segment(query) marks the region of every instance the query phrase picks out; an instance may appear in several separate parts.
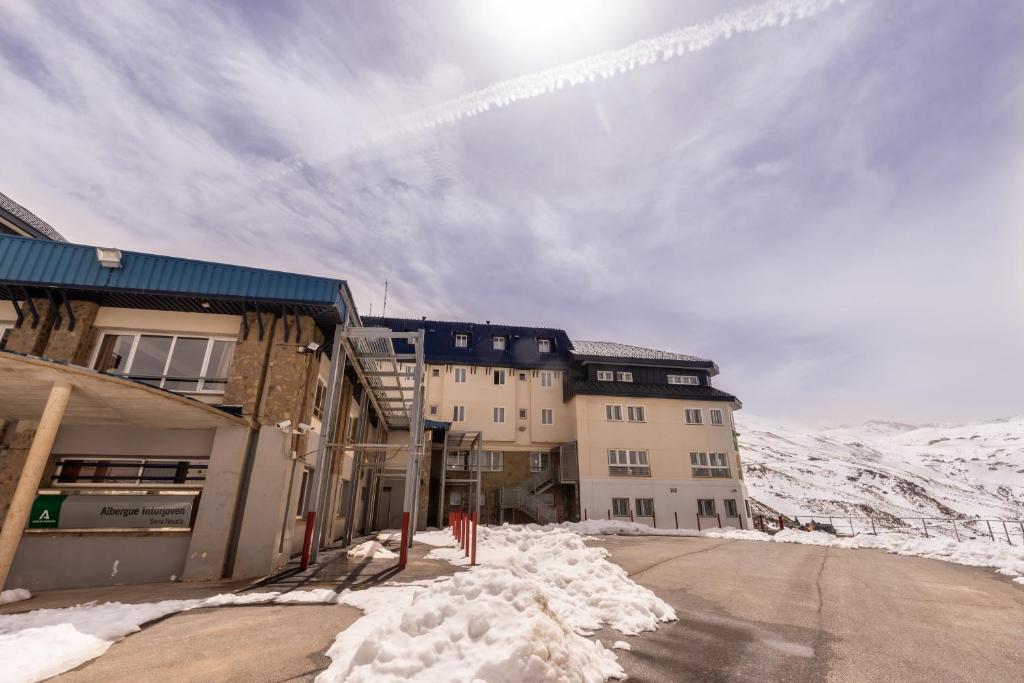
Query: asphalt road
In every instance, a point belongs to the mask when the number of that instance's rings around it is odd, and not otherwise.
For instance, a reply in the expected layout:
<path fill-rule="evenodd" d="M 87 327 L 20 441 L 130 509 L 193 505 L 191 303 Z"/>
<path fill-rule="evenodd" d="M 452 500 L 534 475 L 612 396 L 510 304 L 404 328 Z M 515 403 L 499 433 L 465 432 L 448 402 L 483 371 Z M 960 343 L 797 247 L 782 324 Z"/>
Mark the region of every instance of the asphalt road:
<path fill-rule="evenodd" d="M 962 681 L 1024 681 L 1024 588 L 989 570 L 869 550 L 843 550 L 811 546 L 698 538 L 612 537 L 590 542 L 609 549 L 615 562 L 675 608 L 680 621 L 664 625 L 656 632 L 628 638 L 610 630 L 597 634 L 605 645 L 625 639 L 634 649 L 616 652 L 631 681 Z"/>

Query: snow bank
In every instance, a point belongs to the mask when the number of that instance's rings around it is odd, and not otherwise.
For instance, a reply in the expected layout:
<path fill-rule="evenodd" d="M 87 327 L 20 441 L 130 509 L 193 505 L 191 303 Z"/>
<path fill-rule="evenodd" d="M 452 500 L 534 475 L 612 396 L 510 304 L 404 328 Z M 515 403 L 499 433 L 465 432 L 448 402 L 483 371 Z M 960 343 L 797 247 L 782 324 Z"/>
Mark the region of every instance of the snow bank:
<path fill-rule="evenodd" d="M 589 520 L 577 523 L 564 523 L 553 528 L 569 530 L 580 534 L 597 535 L 647 535 L 722 538 L 741 540 L 818 545 L 849 549 L 870 548 L 885 550 L 890 553 L 934 559 L 965 565 L 995 568 L 999 573 L 1015 577 L 1024 575 L 1024 545 L 1013 546 L 981 539 L 958 541 L 941 537 L 923 538 L 900 533 L 859 534 L 849 537 L 838 537 L 818 531 L 810 532 L 788 529 L 773 535 L 755 531 L 726 528 L 700 531 L 689 529 L 655 529 L 642 524 L 610 520 Z"/>
<path fill-rule="evenodd" d="M 0 605 L 12 603 L 29 599 L 32 597 L 32 596 L 29 590 L 19 588 L 0 591 Z"/>
<path fill-rule="evenodd" d="M 608 561 L 605 549 L 587 547 L 578 533 L 557 527 L 507 526 L 478 529 L 478 566 L 450 577 L 412 585 L 379 587 L 340 595 L 340 602 L 363 609 L 368 614 L 340 634 L 327 653 L 333 664 L 317 679 L 322 683 L 337 681 L 467 681 L 479 679 L 495 682 L 533 680 L 571 680 L 598 681 L 625 676 L 611 651 L 585 637 L 606 625 L 628 635 L 656 629 L 659 623 L 676 619 L 673 609 L 648 590 L 634 583 L 620 567 Z M 430 543 L 438 546 L 427 555 L 461 565 L 467 562 L 450 532 L 430 532 Z"/>
<path fill-rule="evenodd" d="M 115 642 L 139 630 L 143 624 L 176 613 L 201 607 L 279 603 L 336 603 L 339 595 L 329 588 L 285 593 L 272 592 L 241 594 L 223 594 L 203 599 L 171 600 L 154 603 L 126 604 L 113 602 L 100 604 L 88 603 L 69 608 L 36 610 L 16 614 L 0 615 L 0 683 L 24 683 L 42 680 L 69 670 L 101 655 Z"/>
<path fill-rule="evenodd" d="M 362 557 L 376 559 L 394 558 L 399 555 L 387 549 L 379 541 L 367 541 L 349 549 L 346 554 L 350 557 Z"/>

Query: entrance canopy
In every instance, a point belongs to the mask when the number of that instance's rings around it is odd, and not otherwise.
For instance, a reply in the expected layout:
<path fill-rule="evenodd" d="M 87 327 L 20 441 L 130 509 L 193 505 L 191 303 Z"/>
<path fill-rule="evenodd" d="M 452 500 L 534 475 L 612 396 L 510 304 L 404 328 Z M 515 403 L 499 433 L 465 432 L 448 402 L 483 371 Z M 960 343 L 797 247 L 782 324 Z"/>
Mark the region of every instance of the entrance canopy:
<path fill-rule="evenodd" d="M 61 424 L 68 425 L 123 425 L 158 428 L 204 428 L 248 425 L 247 420 L 230 414 L 202 402 L 134 381 L 77 366 L 0 350 L 0 420 L 39 420 L 53 385 L 65 381 L 73 387 Z"/>

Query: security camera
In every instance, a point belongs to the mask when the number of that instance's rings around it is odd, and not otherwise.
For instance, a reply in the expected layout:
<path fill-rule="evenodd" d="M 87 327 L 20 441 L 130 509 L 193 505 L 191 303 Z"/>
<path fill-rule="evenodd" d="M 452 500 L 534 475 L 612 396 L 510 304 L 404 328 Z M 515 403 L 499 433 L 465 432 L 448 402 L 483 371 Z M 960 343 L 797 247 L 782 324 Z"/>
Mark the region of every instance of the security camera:
<path fill-rule="evenodd" d="M 304 423 L 299 423 L 295 431 L 299 434 L 303 434 L 308 433 L 312 429 L 311 425 Z"/>
<path fill-rule="evenodd" d="M 316 353 L 320 348 L 320 344 L 314 341 L 311 341 L 306 345 L 297 349 L 298 353 Z"/>
<path fill-rule="evenodd" d="M 291 420 L 284 420 L 277 423 L 276 427 L 283 430 L 288 430 L 292 424 Z"/>

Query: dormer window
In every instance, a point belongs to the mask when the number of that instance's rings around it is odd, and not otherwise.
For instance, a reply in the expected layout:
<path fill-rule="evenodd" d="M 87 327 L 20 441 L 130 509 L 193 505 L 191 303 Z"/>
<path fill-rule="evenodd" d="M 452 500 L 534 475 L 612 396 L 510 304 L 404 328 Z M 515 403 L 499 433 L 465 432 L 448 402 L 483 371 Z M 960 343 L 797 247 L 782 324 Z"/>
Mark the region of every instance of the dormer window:
<path fill-rule="evenodd" d="M 456 333 L 454 336 L 454 344 L 456 348 L 468 348 L 469 335 L 465 333 Z"/>
<path fill-rule="evenodd" d="M 495 350 L 505 350 L 507 342 L 505 336 L 492 336 L 493 348 Z"/>
<path fill-rule="evenodd" d="M 668 384 L 683 385 L 700 385 L 699 377 L 691 375 L 670 375 L 668 377 Z"/>
<path fill-rule="evenodd" d="M 614 372 L 612 371 L 598 370 L 596 374 L 598 381 L 614 381 Z"/>
<path fill-rule="evenodd" d="M 552 353 L 552 340 L 544 338 L 540 338 L 538 341 L 538 351 L 541 353 Z"/>
<path fill-rule="evenodd" d="M 619 382 L 633 382 L 633 372 L 617 372 L 617 378 Z"/>

